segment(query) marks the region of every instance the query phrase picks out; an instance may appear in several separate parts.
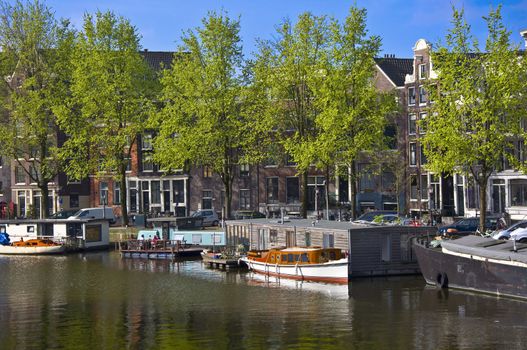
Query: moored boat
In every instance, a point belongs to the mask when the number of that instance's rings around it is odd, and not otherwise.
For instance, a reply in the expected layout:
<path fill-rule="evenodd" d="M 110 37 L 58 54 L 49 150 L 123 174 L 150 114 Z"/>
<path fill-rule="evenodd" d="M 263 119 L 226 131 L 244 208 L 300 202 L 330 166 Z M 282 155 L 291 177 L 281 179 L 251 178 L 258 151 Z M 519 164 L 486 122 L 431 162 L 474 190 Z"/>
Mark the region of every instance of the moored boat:
<path fill-rule="evenodd" d="M 443 288 L 454 288 L 514 297 L 527 298 L 527 281 L 525 277 L 527 273 L 527 244 L 517 243 L 513 241 L 496 240 L 472 235 L 453 240 L 443 240 L 440 245 L 431 245 L 426 241 L 416 241 L 413 246 L 422 273 L 427 283 Z"/>
<path fill-rule="evenodd" d="M 246 257 L 239 259 L 255 272 L 273 276 L 300 280 L 335 283 L 348 283 L 348 259 L 344 255 L 340 249 L 332 248 L 306 247 L 308 248 L 296 247 L 281 249 L 274 249 L 259 251 L 249 251 Z"/>
<path fill-rule="evenodd" d="M 0 254 L 17 255 L 35 255 L 56 254 L 60 254 L 65 252 L 65 246 L 46 239 L 31 239 L 26 241 L 21 241 L 15 242 L 9 245 L 0 245 Z"/>

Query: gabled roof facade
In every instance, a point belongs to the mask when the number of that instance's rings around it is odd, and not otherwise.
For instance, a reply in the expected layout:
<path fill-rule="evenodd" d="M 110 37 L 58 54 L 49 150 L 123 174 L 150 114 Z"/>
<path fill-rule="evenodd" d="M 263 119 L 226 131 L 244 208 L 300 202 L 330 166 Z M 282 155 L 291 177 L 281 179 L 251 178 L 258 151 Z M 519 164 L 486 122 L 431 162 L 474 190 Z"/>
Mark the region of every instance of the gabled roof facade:
<path fill-rule="evenodd" d="M 413 58 L 406 58 L 384 57 L 379 58 L 375 58 L 377 65 L 390 80 L 394 83 L 396 87 L 404 86 L 406 74 L 412 74 L 413 68 Z"/>

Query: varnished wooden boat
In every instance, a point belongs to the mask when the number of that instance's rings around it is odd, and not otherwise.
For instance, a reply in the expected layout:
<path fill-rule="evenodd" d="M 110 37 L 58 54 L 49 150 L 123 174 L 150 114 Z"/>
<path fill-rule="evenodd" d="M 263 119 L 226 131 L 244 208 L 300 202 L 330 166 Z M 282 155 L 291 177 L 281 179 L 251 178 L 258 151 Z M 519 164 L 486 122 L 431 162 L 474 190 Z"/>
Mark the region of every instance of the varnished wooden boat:
<path fill-rule="evenodd" d="M 36 255 L 55 254 L 59 254 L 64 253 L 65 249 L 64 245 L 59 244 L 47 239 L 29 239 L 31 240 L 13 242 L 11 245 L 0 245 L 0 254 L 17 255 Z"/>
<path fill-rule="evenodd" d="M 273 276 L 300 280 L 335 283 L 348 283 L 348 259 L 344 255 L 340 249 L 332 248 L 308 247 L 293 247 L 291 248 L 266 250 L 262 251 L 250 251 L 247 256 L 240 259 L 252 270 L 255 272 Z"/>

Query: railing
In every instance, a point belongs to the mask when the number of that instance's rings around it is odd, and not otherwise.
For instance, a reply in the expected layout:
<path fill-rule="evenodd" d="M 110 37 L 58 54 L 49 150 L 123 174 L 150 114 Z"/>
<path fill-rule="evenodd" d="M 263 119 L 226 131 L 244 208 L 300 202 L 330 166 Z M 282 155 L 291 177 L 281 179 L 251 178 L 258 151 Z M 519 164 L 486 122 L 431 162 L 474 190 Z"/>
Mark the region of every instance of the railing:
<path fill-rule="evenodd" d="M 156 240 L 158 241 L 150 240 L 128 240 L 124 241 L 118 241 L 119 251 L 127 250 L 140 251 L 181 251 L 187 249 L 192 246 L 183 241 L 177 240 Z"/>

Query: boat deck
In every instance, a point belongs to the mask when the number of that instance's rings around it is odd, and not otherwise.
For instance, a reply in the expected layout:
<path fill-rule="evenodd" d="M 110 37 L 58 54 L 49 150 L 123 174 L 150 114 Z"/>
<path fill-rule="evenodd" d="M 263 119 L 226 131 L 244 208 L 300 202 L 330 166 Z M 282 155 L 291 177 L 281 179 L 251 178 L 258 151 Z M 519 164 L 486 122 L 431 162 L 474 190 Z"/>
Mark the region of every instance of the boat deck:
<path fill-rule="evenodd" d="M 128 240 L 118 242 L 118 247 L 121 257 L 156 259 L 166 259 L 189 258 L 199 257 L 204 248 L 199 247 L 183 244 L 179 241 L 160 240 L 156 242 L 145 240 Z"/>
<path fill-rule="evenodd" d="M 506 240 L 495 240 L 491 238 L 487 238 L 478 236 L 471 235 L 453 240 L 446 240 L 441 243 L 442 248 L 454 253 L 467 254 L 484 258 L 520 262 L 527 263 L 527 244 Z"/>

